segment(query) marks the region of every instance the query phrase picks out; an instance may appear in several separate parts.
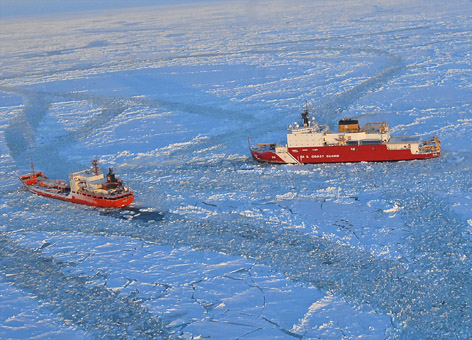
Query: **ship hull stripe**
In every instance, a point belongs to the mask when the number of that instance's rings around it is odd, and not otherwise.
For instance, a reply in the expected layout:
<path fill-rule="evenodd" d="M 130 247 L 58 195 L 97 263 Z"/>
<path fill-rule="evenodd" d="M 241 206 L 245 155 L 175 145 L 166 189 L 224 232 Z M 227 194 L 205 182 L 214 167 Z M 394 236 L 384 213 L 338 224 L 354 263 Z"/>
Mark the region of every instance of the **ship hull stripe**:
<path fill-rule="evenodd" d="M 434 158 L 439 156 L 440 152 L 423 153 L 413 154 L 409 149 L 389 150 L 386 144 L 374 144 L 372 145 L 342 146 L 334 146 L 298 148 L 288 148 L 288 153 L 300 163 L 330 163 L 343 162 L 382 161 L 395 161 Z M 276 152 L 270 151 L 259 152 L 256 150 L 251 150 L 254 159 L 259 161 L 273 163 L 287 163 L 278 156 Z"/>

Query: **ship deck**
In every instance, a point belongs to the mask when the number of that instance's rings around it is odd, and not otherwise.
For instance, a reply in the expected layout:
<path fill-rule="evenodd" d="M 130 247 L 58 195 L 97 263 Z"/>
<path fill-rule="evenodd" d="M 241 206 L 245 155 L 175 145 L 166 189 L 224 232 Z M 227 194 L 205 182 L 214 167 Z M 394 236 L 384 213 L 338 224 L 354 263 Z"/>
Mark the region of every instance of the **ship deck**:
<path fill-rule="evenodd" d="M 63 187 L 45 186 L 38 183 L 37 184 L 27 185 L 27 188 L 31 191 L 41 194 L 52 195 L 56 196 L 67 197 L 70 193 L 70 188 L 67 187 Z"/>
<path fill-rule="evenodd" d="M 391 137 L 388 143 L 392 144 L 409 143 L 413 144 L 414 143 L 420 143 L 422 138 L 421 136 L 395 136 Z"/>
<path fill-rule="evenodd" d="M 271 152 L 275 151 L 276 146 L 278 146 L 278 144 L 274 143 L 261 143 L 263 144 L 258 144 L 250 146 L 250 149 L 253 150 L 260 152 L 273 151 Z"/>

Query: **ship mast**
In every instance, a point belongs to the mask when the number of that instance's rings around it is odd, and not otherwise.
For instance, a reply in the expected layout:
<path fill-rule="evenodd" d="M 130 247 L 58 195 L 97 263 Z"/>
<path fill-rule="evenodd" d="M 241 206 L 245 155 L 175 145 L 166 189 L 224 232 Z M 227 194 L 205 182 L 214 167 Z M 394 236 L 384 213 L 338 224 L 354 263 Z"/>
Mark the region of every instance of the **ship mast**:
<path fill-rule="evenodd" d="M 95 175 L 98 175 L 98 161 L 99 160 L 95 159 L 90 163 L 92 163 L 95 173 Z"/>
<path fill-rule="evenodd" d="M 306 100 L 306 106 L 301 115 L 301 119 L 302 117 L 304 127 L 308 127 L 309 125 L 309 114 L 308 103 Z"/>
<path fill-rule="evenodd" d="M 30 163 L 32 170 L 32 174 L 35 175 L 34 165 L 32 160 L 32 156 L 30 156 Z"/>

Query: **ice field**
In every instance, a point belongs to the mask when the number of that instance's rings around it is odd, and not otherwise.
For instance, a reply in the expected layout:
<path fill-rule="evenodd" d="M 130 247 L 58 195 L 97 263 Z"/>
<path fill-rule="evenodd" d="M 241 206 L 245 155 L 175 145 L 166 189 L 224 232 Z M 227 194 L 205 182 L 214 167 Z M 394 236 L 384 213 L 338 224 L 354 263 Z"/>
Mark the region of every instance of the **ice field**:
<path fill-rule="evenodd" d="M 472 1 L 359 1 L 206 1 L 188 0 L 131 8 L 110 5 L 56 7 L 52 0 L 38 13 L 12 1 L 0 3 L 0 65 L 0 339 L 444 339 L 472 339 L 472 171 Z M 442 155 L 437 159 L 403 162 L 266 166 L 252 161 L 247 143 L 285 142 L 286 126 L 299 119 L 306 99 L 318 121 L 334 129 L 342 116 L 356 117 L 362 123 L 387 120 L 394 135 L 435 135 L 442 141 Z M 96 156 L 104 170 L 110 166 L 135 191 L 135 203 L 129 209 L 109 210 L 76 205 L 34 195 L 23 188 L 17 176 L 30 171 L 30 155 L 36 168 L 51 178 L 66 179 L 69 173 L 87 168 Z"/>

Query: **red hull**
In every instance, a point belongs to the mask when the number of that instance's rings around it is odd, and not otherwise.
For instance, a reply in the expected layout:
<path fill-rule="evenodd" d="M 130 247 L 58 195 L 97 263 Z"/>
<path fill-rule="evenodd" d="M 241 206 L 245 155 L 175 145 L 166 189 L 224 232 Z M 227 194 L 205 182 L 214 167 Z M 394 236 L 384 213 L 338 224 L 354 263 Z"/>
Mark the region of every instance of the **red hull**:
<path fill-rule="evenodd" d="M 40 172 L 33 174 L 28 174 L 20 177 L 20 179 L 28 190 L 36 194 L 73 203 L 99 207 L 113 207 L 117 208 L 127 206 L 133 202 L 134 196 L 132 192 L 128 192 L 120 195 L 97 195 L 84 192 L 70 192 L 68 186 L 62 186 L 50 181 L 46 182 L 47 178 Z"/>
<path fill-rule="evenodd" d="M 27 185 L 27 189 L 34 193 L 47 197 L 61 200 L 74 203 L 98 207 L 122 207 L 130 205 L 134 199 L 134 195 L 130 193 L 124 196 L 108 197 L 84 194 L 70 194 L 66 196 L 58 194 L 52 192 L 48 192 L 37 190 L 33 187 Z"/>
<path fill-rule="evenodd" d="M 99 196 L 91 195 L 73 194 L 74 197 L 69 201 L 74 203 L 87 205 L 99 207 L 124 207 L 130 205 L 134 199 L 134 194 L 130 193 L 123 196 L 109 197 L 104 198 Z"/>
<path fill-rule="evenodd" d="M 338 146 L 311 147 L 305 148 L 288 148 L 288 152 L 295 161 L 292 163 L 325 163 L 375 161 L 396 161 L 433 158 L 439 156 L 440 152 L 423 153 L 413 154 L 409 149 L 397 150 L 389 150 L 385 144 L 376 144 L 374 145 Z M 288 162 L 283 160 L 274 150 L 260 151 L 256 149 L 250 149 L 254 159 L 262 162 L 277 163 L 283 164 Z"/>

